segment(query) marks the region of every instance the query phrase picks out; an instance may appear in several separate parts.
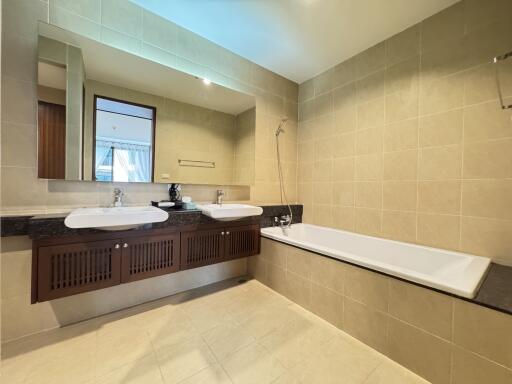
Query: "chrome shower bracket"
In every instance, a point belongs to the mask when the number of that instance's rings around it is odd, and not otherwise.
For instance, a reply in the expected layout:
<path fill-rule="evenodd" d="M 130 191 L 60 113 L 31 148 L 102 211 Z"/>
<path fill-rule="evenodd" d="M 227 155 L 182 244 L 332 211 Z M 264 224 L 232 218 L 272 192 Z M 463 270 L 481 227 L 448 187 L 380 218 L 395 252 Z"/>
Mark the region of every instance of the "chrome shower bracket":
<path fill-rule="evenodd" d="M 494 57 L 493 62 L 495 66 L 495 75 L 498 93 L 499 98 L 502 109 L 512 109 L 512 104 L 506 105 L 504 101 L 503 94 L 501 89 L 499 75 L 498 66 L 497 64 L 501 61 L 503 61 L 507 59 L 511 59 L 512 61 L 512 52 L 509 52 L 502 55 Z"/>

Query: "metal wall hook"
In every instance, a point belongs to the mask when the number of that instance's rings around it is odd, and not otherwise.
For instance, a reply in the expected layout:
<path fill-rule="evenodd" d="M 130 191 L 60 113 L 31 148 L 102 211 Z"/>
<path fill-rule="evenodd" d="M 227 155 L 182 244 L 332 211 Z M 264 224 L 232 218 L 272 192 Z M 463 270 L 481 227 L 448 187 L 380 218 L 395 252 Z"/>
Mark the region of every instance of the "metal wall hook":
<path fill-rule="evenodd" d="M 512 109 L 512 104 L 505 105 L 504 101 L 503 94 L 501 87 L 499 74 L 498 63 L 505 60 L 510 59 L 512 58 L 512 52 L 510 52 L 494 57 L 493 62 L 493 63 L 495 67 L 495 75 L 498 93 L 499 98 L 502 109 Z"/>

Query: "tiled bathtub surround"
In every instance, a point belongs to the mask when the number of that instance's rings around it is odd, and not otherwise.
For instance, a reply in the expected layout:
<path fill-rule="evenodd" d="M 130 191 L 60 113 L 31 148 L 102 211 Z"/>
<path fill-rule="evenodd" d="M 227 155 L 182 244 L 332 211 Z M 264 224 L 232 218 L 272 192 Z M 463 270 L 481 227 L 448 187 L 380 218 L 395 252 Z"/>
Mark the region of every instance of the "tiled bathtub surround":
<path fill-rule="evenodd" d="M 512 380 L 512 316 L 486 308 L 392 278 L 268 239 L 262 238 L 262 254 L 249 258 L 249 271 L 256 279 L 374 348 L 433 383 L 462 384 L 479 384 L 483 383 L 506 384 Z"/>
<path fill-rule="evenodd" d="M 304 204 L 304 222 L 339 228 L 382 237 L 488 256 L 501 263 L 512 264 L 512 207 L 510 197 L 512 190 L 512 111 L 505 111 L 500 108 L 491 60 L 495 56 L 512 50 L 512 23 L 510 19 L 512 2 L 504 0 L 464 0 L 309 80 L 299 86 L 298 201 Z M 512 96 L 512 71 L 502 71 L 501 76 L 507 96 Z"/>

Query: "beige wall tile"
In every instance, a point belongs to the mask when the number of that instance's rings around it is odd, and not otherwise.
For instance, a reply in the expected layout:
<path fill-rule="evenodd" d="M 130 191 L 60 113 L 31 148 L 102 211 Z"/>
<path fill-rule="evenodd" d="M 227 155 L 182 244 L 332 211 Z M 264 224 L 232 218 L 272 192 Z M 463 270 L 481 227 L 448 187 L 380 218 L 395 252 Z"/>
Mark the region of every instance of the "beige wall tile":
<path fill-rule="evenodd" d="M 464 157 L 463 176 L 465 179 L 508 178 L 512 178 L 512 156 L 509 155 L 512 153 L 512 138 L 504 139 L 480 142 L 470 143 L 465 144 L 464 149 Z"/>
<path fill-rule="evenodd" d="M 345 264 L 339 261 L 330 259 L 330 258 L 309 253 L 309 257 L 311 258 L 311 279 L 313 283 L 329 289 L 339 294 L 343 294 L 343 288 L 345 276 Z"/>
<path fill-rule="evenodd" d="M 356 134 L 353 132 L 341 134 L 337 136 L 325 139 L 331 143 L 332 147 L 332 153 L 333 157 L 345 157 L 354 155 L 355 151 L 355 144 Z"/>
<path fill-rule="evenodd" d="M 287 297 L 292 301 L 307 309 L 311 309 L 311 281 L 303 278 L 291 272 L 286 272 L 286 288 L 284 294 Z"/>
<path fill-rule="evenodd" d="M 382 182 L 375 182 L 372 181 L 368 182 L 355 182 L 355 207 L 371 208 L 375 208 L 379 209 L 382 208 Z"/>
<path fill-rule="evenodd" d="M 310 253 L 304 250 L 294 247 L 280 247 L 280 252 L 284 252 L 286 256 L 286 269 L 291 272 L 297 275 L 306 279 L 311 279 L 311 258 Z"/>
<path fill-rule="evenodd" d="M 350 231 L 355 231 L 355 207 L 348 207 L 334 206 L 332 209 L 332 223 L 335 228 Z"/>
<path fill-rule="evenodd" d="M 334 89 L 333 94 L 333 108 L 335 111 L 352 108 L 356 106 L 356 84 L 357 83 L 353 82 L 338 88 Z"/>
<path fill-rule="evenodd" d="M 389 319 L 388 342 L 388 355 L 394 360 L 433 383 L 450 383 L 451 349 L 450 343 L 410 325 L 390 317 Z"/>
<path fill-rule="evenodd" d="M 417 236 L 418 243 L 440 248 L 451 249 L 459 249 L 460 218 L 457 216 L 418 213 Z"/>
<path fill-rule="evenodd" d="M 357 93 L 357 102 L 362 103 L 384 96 L 385 82 L 385 78 L 386 72 L 382 70 L 367 76 L 361 79 L 356 83 Z"/>
<path fill-rule="evenodd" d="M 359 104 L 357 108 L 357 129 L 361 130 L 365 130 L 369 128 L 378 127 L 382 127 L 385 122 L 385 98 L 383 97 L 378 98 L 362 104 Z"/>
<path fill-rule="evenodd" d="M 316 76 L 313 81 L 314 92 L 315 96 L 320 95 L 324 93 L 332 90 L 334 70 L 332 68 Z"/>
<path fill-rule="evenodd" d="M 340 86 L 348 83 L 354 81 L 357 77 L 357 67 L 356 58 L 352 58 L 338 64 L 334 68 L 333 83 L 334 87 Z"/>
<path fill-rule="evenodd" d="M 446 295 L 435 292 L 431 290 L 393 279 L 390 280 L 389 314 L 399 319 L 436 335 L 450 341 L 452 336 L 452 315 L 453 307 L 452 298 Z"/>
<path fill-rule="evenodd" d="M 311 308 L 312 312 L 336 326 L 342 328 L 343 300 L 342 296 L 336 292 L 317 284 L 313 283 L 311 286 Z"/>
<path fill-rule="evenodd" d="M 468 217 L 463 216 L 461 220 L 461 250 L 473 254 L 491 257 L 497 262 L 512 265 L 512 242 L 509 241 L 512 235 L 512 221 L 486 218 Z"/>
<path fill-rule="evenodd" d="M 417 204 L 417 181 L 384 181 L 383 186 L 383 209 L 407 211 L 415 211 Z"/>
<path fill-rule="evenodd" d="M 386 125 L 384 129 L 384 151 L 386 152 L 413 149 L 417 148 L 418 144 L 418 120 L 415 119 L 408 120 Z"/>
<path fill-rule="evenodd" d="M 463 121 L 463 110 L 459 109 L 434 115 L 426 116 L 420 118 L 419 127 L 419 146 L 422 147 L 458 144 L 462 143 Z"/>
<path fill-rule="evenodd" d="M 389 278 L 380 274 L 356 267 L 351 266 L 347 264 L 345 267 L 345 279 L 344 292 L 345 296 L 362 303 L 374 309 L 387 312 L 388 308 Z"/>
<path fill-rule="evenodd" d="M 502 180 L 464 180 L 462 186 L 462 214 L 469 216 L 480 216 L 493 218 L 512 219 L 512 202 L 510 198 L 512 191 L 512 180 L 508 179 Z"/>
<path fill-rule="evenodd" d="M 453 373 L 452 384 L 471 384 L 488 383 L 505 384 L 512 381 L 512 371 L 461 348 L 454 346 L 453 349 Z"/>
<path fill-rule="evenodd" d="M 389 66 L 395 63 L 400 62 L 412 56 L 417 55 L 420 51 L 420 25 L 415 25 L 395 35 L 387 40 L 387 54 L 386 61 Z"/>
<path fill-rule="evenodd" d="M 345 297 L 343 301 L 343 330 L 373 348 L 383 353 L 387 353 L 387 334 L 388 318 L 387 314 L 353 300 Z"/>
<path fill-rule="evenodd" d="M 460 214 L 461 196 L 461 181 L 457 180 L 448 180 L 446 181 L 420 181 L 418 184 L 418 210 L 422 212 L 449 214 Z"/>
<path fill-rule="evenodd" d="M 391 123 L 413 118 L 418 117 L 418 94 L 416 90 L 413 91 L 397 92 L 386 96 L 386 123 Z"/>
<path fill-rule="evenodd" d="M 460 179 L 462 174 L 462 147 L 459 145 L 452 145 L 454 146 L 449 146 L 425 148 L 420 149 L 419 154 L 418 177 L 421 180 L 437 180 Z"/>
<path fill-rule="evenodd" d="M 455 344 L 471 351 L 475 352 L 496 362 L 512 368 L 512 325 L 512 316 L 480 306 L 460 300 L 455 300 L 454 307 L 454 331 L 453 340 Z"/>
<path fill-rule="evenodd" d="M 355 157 L 355 180 L 361 181 L 378 180 L 382 180 L 383 164 L 383 155 L 380 153 L 361 155 Z"/>
<path fill-rule="evenodd" d="M 465 31 L 465 22 L 464 3 L 459 3 L 454 6 L 448 8 L 423 21 L 421 24 L 422 30 L 422 50 L 428 50 L 437 47 L 440 43 L 444 43 L 447 40 L 462 37 Z"/>
<path fill-rule="evenodd" d="M 394 152 L 384 153 L 384 163 L 383 180 L 416 180 L 417 176 L 418 162 L 418 149 Z"/>
<path fill-rule="evenodd" d="M 332 181 L 353 181 L 354 179 L 355 165 L 354 167 L 355 157 L 346 157 L 344 158 L 335 158 L 333 161 L 333 168 Z"/>
<path fill-rule="evenodd" d="M 376 45 L 370 48 L 356 56 L 357 74 L 359 78 L 363 77 L 384 67 L 386 59 L 386 46 L 384 42 Z"/>
<path fill-rule="evenodd" d="M 382 218 L 382 236 L 386 238 L 413 243 L 416 239 L 416 222 L 417 220 L 415 212 L 408 212 L 390 211 L 384 210 Z"/>
<path fill-rule="evenodd" d="M 420 89 L 420 114 L 432 114 L 459 108 L 463 106 L 464 92 L 464 74 L 455 74 L 447 77 L 438 78 L 436 77 L 432 78 L 422 77 L 422 81 Z"/>
<path fill-rule="evenodd" d="M 357 126 L 357 107 L 353 107 L 349 108 L 345 108 L 334 111 L 334 132 L 341 134 L 342 133 L 351 132 L 356 130 Z"/>
<path fill-rule="evenodd" d="M 357 232 L 372 236 L 378 236 L 381 234 L 382 226 L 382 211 L 378 209 L 356 208 L 355 211 L 355 228 L 356 232 Z"/>
<path fill-rule="evenodd" d="M 332 203 L 337 206 L 351 207 L 354 206 L 354 182 L 336 182 L 332 184 L 332 194 L 333 196 Z"/>
<path fill-rule="evenodd" d="M 490 102 L 488 103 L 478 104 L 464 108 L 464 141 L 469 142 L 482 140 L 503 138 L 512 136 L 512 110 L 504 111 L 499 108 L 496 108 L 496 102 Z"/>
<path fill-rule="evenodd" d="M 382 152 L 382 138 L 383 126 L 373 126 L 375 127 L 359 130 L 356 133 L 356 154 L 361 155 L 373 153 L 378 153 Z"/>

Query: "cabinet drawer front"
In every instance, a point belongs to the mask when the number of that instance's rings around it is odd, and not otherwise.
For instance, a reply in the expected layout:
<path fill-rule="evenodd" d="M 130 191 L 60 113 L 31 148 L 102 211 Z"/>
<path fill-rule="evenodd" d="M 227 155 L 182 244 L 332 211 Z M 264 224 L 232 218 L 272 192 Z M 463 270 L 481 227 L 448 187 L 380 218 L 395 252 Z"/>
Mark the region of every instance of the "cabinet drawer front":
<path fill-rule="evenodd" d="M 247 225 L 249 226 L 233 227 L 226 228 L 227 237 L 226 235 L 226 248 L 225 255 L 228 260 L 254 255 L 259 253 L 260 247 L 260 229 L 259 225 Z"/>
<path fill-rule="evenodd" d="M 115 249 L 116 241 L 103 241 L 98 242 L 82 243 L 42 247 L 38 248 L 38 301 L 44 301 L 90 291 L 120 284 L 120 249 Z"/>
<path fill-rule="evenodd" d="M 224 246 L 225 236 L 223 235 L 224 231 L 220 229 L 215 229 L 213 230 L 203 230 L 188 232 L 182 232 L 181 237 L 181 269 L 186 269 L 198 267 L 216 263 L 224 261 Z"/>
<path fill-rule="evenodd" d="M 178 271 L 180 267 L 179 244 L 179 233 L 174 234 L 157 236 L 149 236 L 132 238 L 123 243 L 122 254 L 122 282 L 128 282 L 147 278 L 166 274 Z"/>

